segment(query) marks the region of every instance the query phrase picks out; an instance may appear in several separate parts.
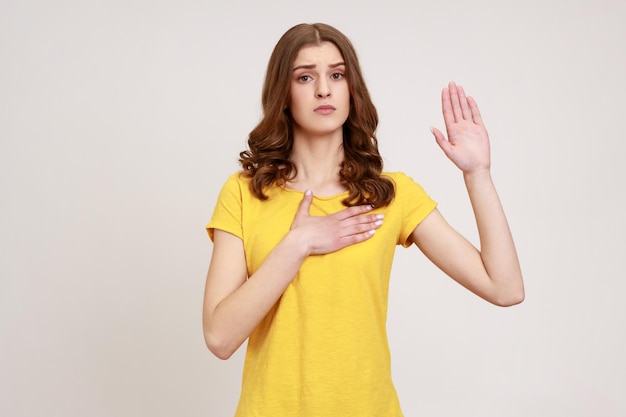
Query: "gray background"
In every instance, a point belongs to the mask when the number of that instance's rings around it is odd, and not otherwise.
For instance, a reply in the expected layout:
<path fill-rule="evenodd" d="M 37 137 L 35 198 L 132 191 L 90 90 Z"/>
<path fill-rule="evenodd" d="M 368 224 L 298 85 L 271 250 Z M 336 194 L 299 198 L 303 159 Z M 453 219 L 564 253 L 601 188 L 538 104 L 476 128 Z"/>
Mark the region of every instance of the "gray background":
<path fill-rule="evenodd" d="M 0 416 L 231 416 L 238 399 L 243 348 L 226 363 L 212 357 L 203 344 L 201 321 L 202 293 L 212 245 L 204 231 L 223 181 L 237 168 L 237 155 L 260 114 L 260 91 L 268 57 L 279 36 L 295 23 L 324 21 L 337 27 L 353 40 L 381 120 L 379 139 L 387 170 L 402 170 L 421 183 L 438 202 L 446 219 L 475 242 L 476 232 L 460 174 L 437 147 L 428 126 L 443 127 L 439 101 L 440 90 L 451 79 L 463 84 L 479 103 L 492 140 L 493 174 L 514 232 L 526 282 L 527 300 L 509 310 L 490 306 L 442 275 L 415 248 L 398 250 L 392 278 L 388 324 L 395 381 L 406 416 L 625 416 L 626 390 L 624 279 L 625 223 L 623 154 L 626 84 L 625 1 L 386 1 L 369 5 L 362 1 L 268 2 L 154 1 L 0 0 Z"/>

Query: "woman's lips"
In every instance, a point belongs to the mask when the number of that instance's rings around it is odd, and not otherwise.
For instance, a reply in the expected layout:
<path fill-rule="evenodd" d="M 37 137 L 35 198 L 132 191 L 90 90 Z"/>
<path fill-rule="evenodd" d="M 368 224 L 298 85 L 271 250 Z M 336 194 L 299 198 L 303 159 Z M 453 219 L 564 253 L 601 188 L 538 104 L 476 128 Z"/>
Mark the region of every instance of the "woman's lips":
<path fill-rule="evenodd" d="M 319 114 L 323 115 L 327 115 L 332 113 L 336 110 L 335 107 L 334 107 L 330 105 L 322 105 L 318 107 L 314 110 L 314 111 Z"/>

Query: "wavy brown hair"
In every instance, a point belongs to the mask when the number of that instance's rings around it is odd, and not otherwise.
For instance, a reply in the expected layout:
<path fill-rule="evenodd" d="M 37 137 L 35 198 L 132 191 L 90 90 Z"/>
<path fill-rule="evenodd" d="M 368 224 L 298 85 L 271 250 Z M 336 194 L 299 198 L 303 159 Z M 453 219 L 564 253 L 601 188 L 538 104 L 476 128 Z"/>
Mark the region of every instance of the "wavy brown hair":
<path fill-rule="evenodd" d="M 251 178 L 250 185 L 252 193 L 261 200 L 267 199 L 263 189 L 275 183 L 283 185 L 297 174 L 296 166 L 289 158 L 293 144 L 293 120 L 288 109 L 293 63 L 302 46 L 320 43 L 324 41 L 331 42 L 339 49 L 346 65 L 346 75 L 350 96 L 350 114 L 343 126 L 343 144 L 344 158 L 340 168 L 340 182 L 348 188 L 349 195 L 342 203 L 347 206 L 370 204 L 376 207 L 388 205 L 396 195 L 392 179 L 381 176 L 383 164 L 375 134 L 378 124 L 378 116 L 364 81 L 356 53 L 349 39 L 338 30 L 326 24 L 298 24 L 287 31 L 277 43 L 270 58 L 262 94 L 263 118 L 250 133 L 248 139 L 248 149 L 240 153 L 240 160 L 244 174 Z"/>

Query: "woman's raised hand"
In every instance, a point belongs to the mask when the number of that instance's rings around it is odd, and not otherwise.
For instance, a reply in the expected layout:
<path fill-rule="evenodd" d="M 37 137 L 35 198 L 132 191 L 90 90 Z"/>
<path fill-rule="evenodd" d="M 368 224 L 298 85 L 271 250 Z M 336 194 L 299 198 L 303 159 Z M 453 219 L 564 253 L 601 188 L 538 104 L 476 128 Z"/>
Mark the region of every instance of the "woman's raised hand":
<path fill-rule="evenodd" d="M 488 134 L 483 122 L 476 101 L 471 97 L 465 95 L 464 88 L 450 81 L 448 88 L 444 88 L 442 92 L 442 106 L 443 116 L 446 127 L 447 137 L 439 130 L 435 128 L 430 128 L 438 144 L 449 159 L 460 169 L 465 173 L 471 173 L 483 170 L 490 170 L 490 150 Z"/>
<path fill-rule="evenodd" d="M 321 216 L 310 216 L 310 211 L 313 195 L 308 189 L 301 202 L 291 227 L 291 231 L 297 233 L 306 246 L 308 255 L 319 255 L 337 251 L 347 246 L 362 242 L 372 237 L 374 233 L 382 224 L 383 214 L 366 214 L 373 209 L 368 205 L 364 205 L 349 207 L 331 215 Z"/>

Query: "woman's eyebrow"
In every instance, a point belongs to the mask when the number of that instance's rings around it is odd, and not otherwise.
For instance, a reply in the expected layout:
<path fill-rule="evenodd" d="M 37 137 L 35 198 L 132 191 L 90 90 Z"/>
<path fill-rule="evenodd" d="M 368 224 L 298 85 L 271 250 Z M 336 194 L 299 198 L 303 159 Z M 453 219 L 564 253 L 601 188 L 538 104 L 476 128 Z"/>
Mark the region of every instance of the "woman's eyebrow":
<path fill-rule="evenodd" d="M 304 65 L 299 65 L 294 68 L 293 71 L 299 70 L 302 69 L 315 69 L 317 65 L 315 64 L 302 64 Z M 330 68 L 334 68 L 345 65 L 344 61 L 329 65 Z"/>

